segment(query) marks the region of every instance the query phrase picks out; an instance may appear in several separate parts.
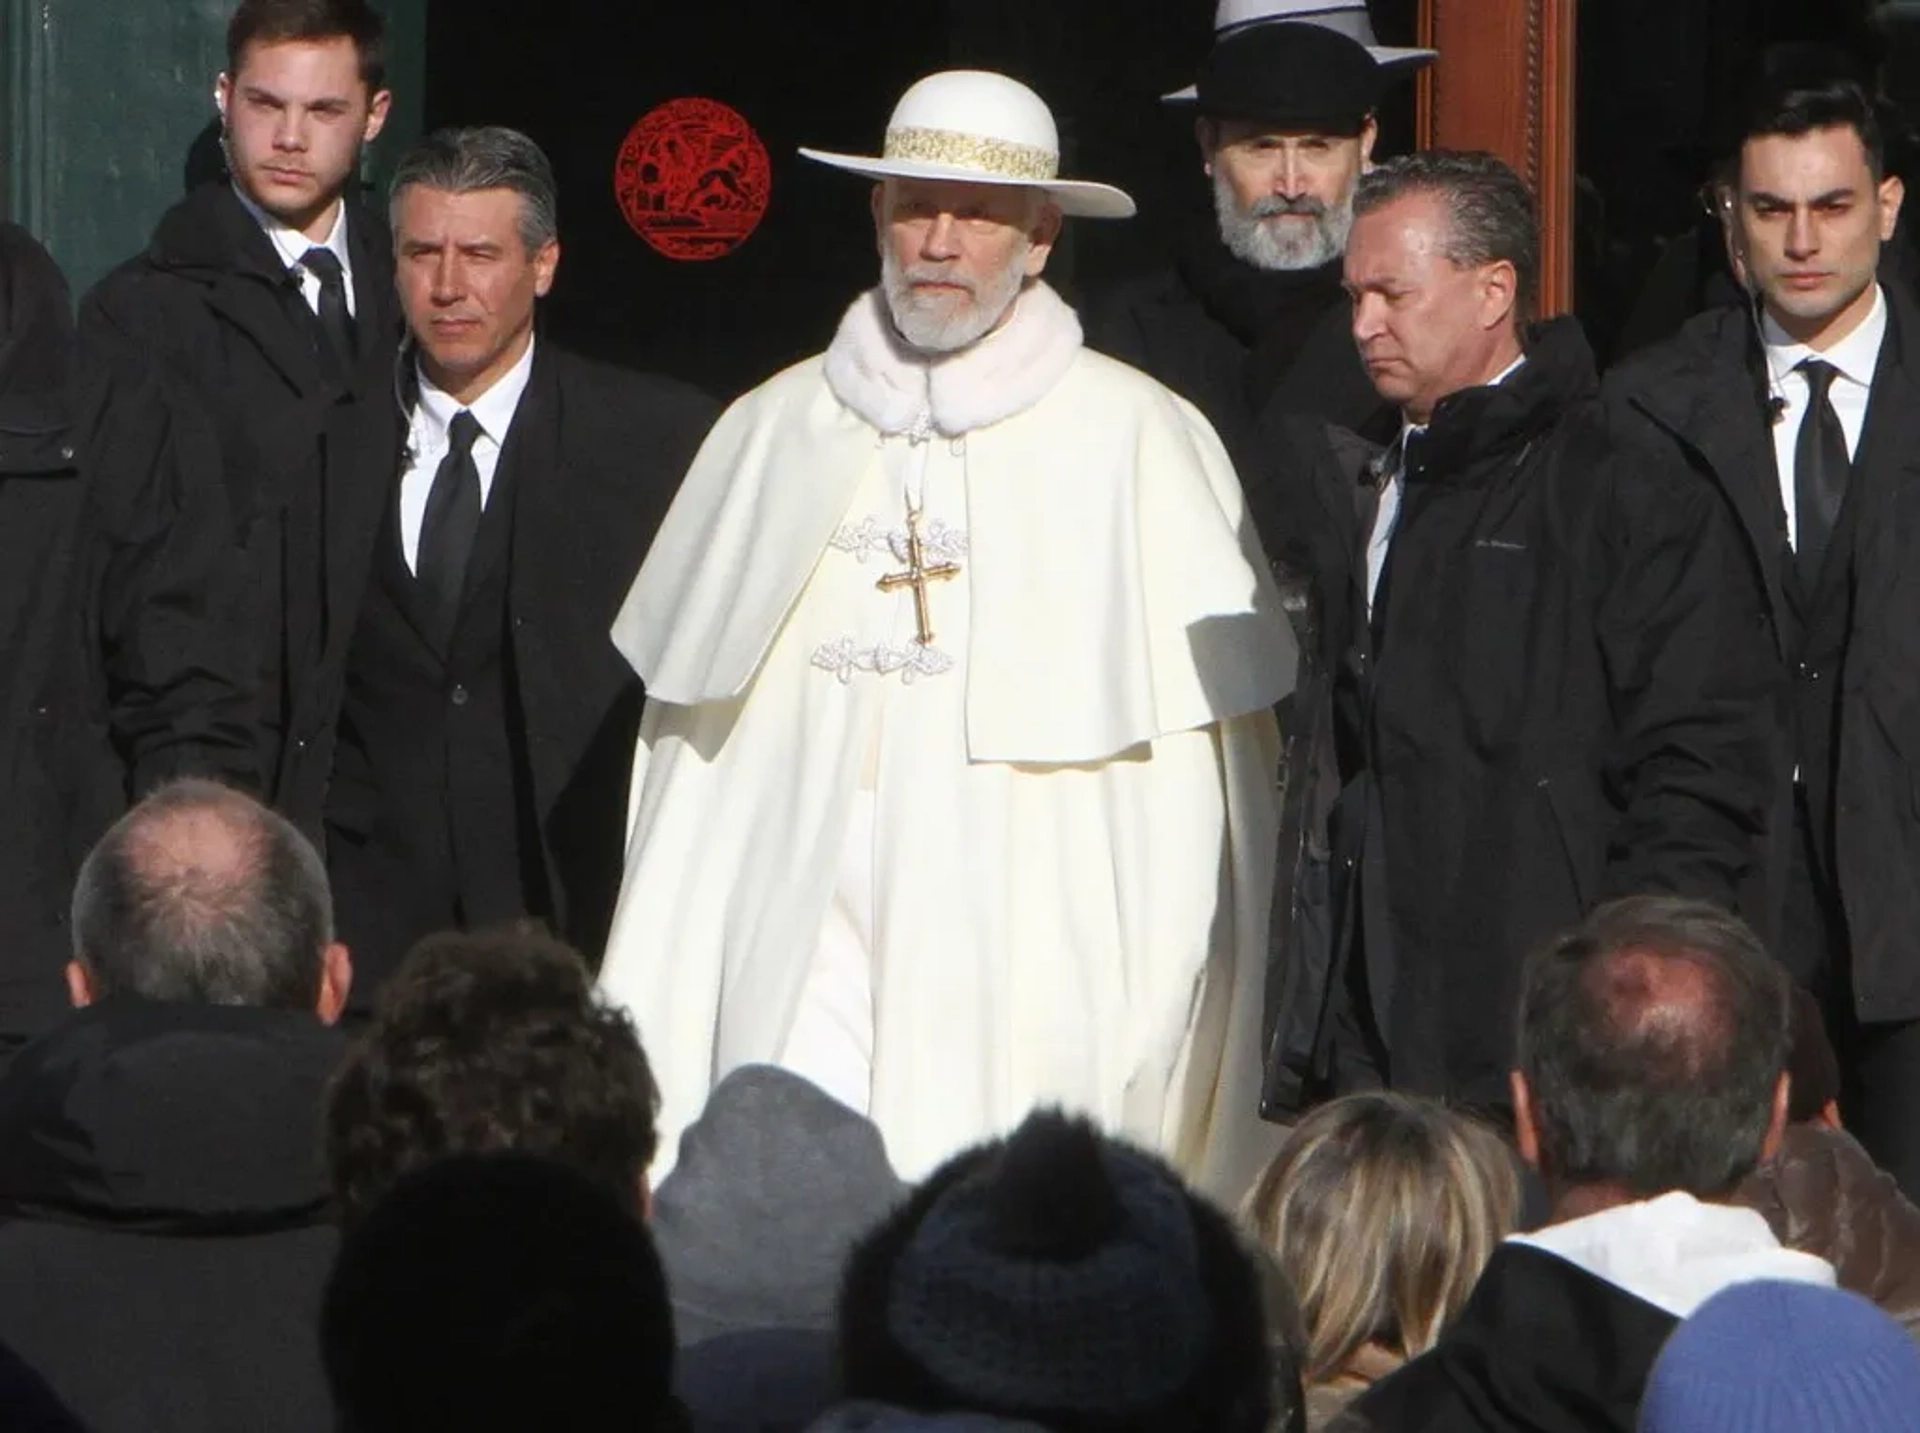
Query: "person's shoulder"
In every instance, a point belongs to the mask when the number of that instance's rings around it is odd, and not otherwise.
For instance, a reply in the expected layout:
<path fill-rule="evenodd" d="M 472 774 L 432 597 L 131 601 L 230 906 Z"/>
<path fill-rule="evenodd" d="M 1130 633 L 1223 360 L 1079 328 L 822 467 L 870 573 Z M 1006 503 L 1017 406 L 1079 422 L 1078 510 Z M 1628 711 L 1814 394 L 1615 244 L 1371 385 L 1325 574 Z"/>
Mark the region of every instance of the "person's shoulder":
<path fill-rule="evenodd" d="M 1149 315 L 1156 310 L 1194 302 L 1191 291 L 1174 264 L 1164 264 L 1154 269 L 1134 274 L 1121 280 L 1094 297 L 1088 307 L 1093 325 L 1126 315 L 1138 316 Z"/>
<path fill-rule="evenodd" d="M 663 374 L 631 368 L 581 354 L 547 340 L 541 342 L 555 367 L 557 380 L 568 396 L 606 407 L 610 415 L 644 419 L 668 412 L 702 413 L 710 419 L 719 410 L 713 398 L 695 385 Z"/>
<path fill-rule="evenodd" d="M 1753 320 L 1740 305 L 1721 305 L 1694 315 L 1676 332 L 1618 359 L 1603 378 L 1603 391 L 1610 400 L 1619 400 L 1635 394 L 1670 392 L 1676 385 L 1695 386 L 1718 365 L 1737 360 L 1745 348 Z"/>
<path fill-rule="evenodd" d="M 1184 426 L 1204 428 L 1207 433 L 1217 435 L 1213 423 L 1196 404 L 1156 377 L 1131 362 L 1084 344 L 1060 386 L 1063 392 L 1071 393 L 1111 410 L 1106 416 L 1115 417 L 1126 411 L 1142 418 L 1176 422 Z"/>

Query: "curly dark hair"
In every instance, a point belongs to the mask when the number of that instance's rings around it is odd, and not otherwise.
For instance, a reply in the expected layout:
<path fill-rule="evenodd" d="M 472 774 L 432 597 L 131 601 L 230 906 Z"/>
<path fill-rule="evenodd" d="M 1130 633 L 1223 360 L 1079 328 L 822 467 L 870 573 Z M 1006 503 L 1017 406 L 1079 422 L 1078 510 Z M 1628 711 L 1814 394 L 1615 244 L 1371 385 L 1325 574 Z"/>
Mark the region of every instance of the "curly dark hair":
<path fill-rule="evenodd" d="M 595 998 L 586 964 L 573 949 L 532 927 L 492 932 L 433 935 L 415 947 L 377 1000 L 370 1025 L 356 1040 L 330 1090 L 325 1117 L 326 1156 L 342 1221 L 354 1225 L 403 1175 L 450 1155 L 515 1151 L 548 1157 L 577 1169 L 637 1209 L 642 1179 L 656 1152 L 658 1089 L 631 1019 Z"/>

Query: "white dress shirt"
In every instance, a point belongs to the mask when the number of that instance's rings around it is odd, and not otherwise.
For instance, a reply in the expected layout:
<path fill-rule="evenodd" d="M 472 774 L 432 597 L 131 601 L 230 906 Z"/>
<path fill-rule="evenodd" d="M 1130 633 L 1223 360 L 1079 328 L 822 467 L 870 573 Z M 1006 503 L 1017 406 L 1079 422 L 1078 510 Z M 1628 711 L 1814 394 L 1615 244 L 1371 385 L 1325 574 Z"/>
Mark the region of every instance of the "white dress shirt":
<path fill-rule="evenodd" d="M 1406 443 L 1410 435 L 1426 432 L 1426 424 L 1417 425 L 1403 419 L 1400 439 L 1393 449 L 1394 467 L 1385 476 L 1367 546 L 1368 593 L 1367 600 L 1369 617 L 1398 520 L 1402 497 Z M 1498 386 L 1523 366 L 1526 360 L 1524 354 L 1484 386 Z"/>
<path fill-rule="evenodd" d="M 418 372 L 419 399 L 414 408 L 409 428 L 408 459 L 402 473 L 399 496 L 399 515 L 403 552 L 409 571 L 417 572 L 417 556 L 426 505 L 439 467 L 449 448 L 449 428 L 462 405 Z M 480 478 L 482 509 L 488 500 L 503 446 L 531 374 L 534 344 L 530 339 L 527 350 L 514 366 L 468 407 L 481 428 L 471 453 Z"/>
<path fill-rule="evenodd" d="M 1804 359 L 1820 358 L 1838 370 L 1827 395 L 1843 430 L 1849 457 L 1855 457 L 1866 419 L 1872 382 L 1889 321 L 1884 292 L 1876 288 L 1875 302 L 1867 316 L 1851 333 L 1822 353 L 1790 339 L 1769 314 L 1763 317 L 1761 326 L 1773 397 L 1783 400 L 1785 405 L 1772 425 L 1777 475 L 1785 511 L 1789 541 L 1797 547 L 1797 517 L 1795 459 L 1801 425 L 1806 417 L 1810 391 L 1806 375 L 1795 370 Z"/>
<path fill-rule="evenodd" d="M 340 262 L 345 280 L 345 295 L 349 315 L 356 315 L 352 264 L 348 246 L 346 206 L 338 203 L 335 220 L 327 238 L 318 245 L 300 232 L 270 215 L 236 186 L 235 193 L 243 205 L 262 228 L 289 269 L 298 275 L 303 296 L 317 316 L 321 287 L 320 278 L 300 262 L 311 248 L 320 247 L 330 250 Z"/>

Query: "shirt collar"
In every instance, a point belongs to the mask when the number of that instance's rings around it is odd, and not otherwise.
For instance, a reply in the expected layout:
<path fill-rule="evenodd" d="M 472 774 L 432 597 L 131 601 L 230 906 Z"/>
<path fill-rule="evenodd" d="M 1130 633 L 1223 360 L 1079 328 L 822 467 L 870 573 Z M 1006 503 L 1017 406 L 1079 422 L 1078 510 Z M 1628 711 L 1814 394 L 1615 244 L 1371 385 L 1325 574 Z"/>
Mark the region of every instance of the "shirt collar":
<path fill-rule="evenodd" d="M 317 245 L 300 232 L 265 211 L 236 184 L 233 190 L 245 209 L 266 234 L 285 264 L 290 268 L 297 267 L 308 250 Z M 349 281 L 353 272 L 347 239 L 347 206 L 344 199 L 338 203 L 334 222 L 326 239 L 318 245 L 333 252 Z"/>
<path fill-rule="evenodd" d="M 503 445 L 520 401 L 530 380 L 536 340 L 530 338 L 527 349 L 516 363 L 467 408 L 478 422 L 484 436 L 498 445 Z M 455 399 L 432 383 L 416 361 L 419 390 L 417 418 L 424 426 L 421 435 L 430 446 L 443 442 L 452 420 L 463 408 Z"/>
<path fill-rule="evenodd" d="M 1874 303 L 1865 319 L 1847 336 L 1822 353 L 1791 339 L 1769 314 L 1762 313 L 1761 329 L 1769 366 L 1776 381 L 1782 379 L 1806 359 L 1818 358 L 1833 366 L 1843 377 L 1864 388 L 1871 387 L 1888 323 L 1888 312 L 1883 288 L 1876 286 Z"/>

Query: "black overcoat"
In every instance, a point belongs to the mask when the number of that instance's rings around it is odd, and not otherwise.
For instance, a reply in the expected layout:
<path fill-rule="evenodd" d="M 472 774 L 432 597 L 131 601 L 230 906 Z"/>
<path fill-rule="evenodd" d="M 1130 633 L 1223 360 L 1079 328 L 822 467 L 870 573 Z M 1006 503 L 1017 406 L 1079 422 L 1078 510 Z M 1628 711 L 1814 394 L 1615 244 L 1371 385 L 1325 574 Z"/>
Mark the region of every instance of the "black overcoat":
<path fill-rule="evenodd" d="M 1636 428 L 1719 493 L 1736 519 L 1746 570 L 1736 580 L 1763 594 L 1775 677 L 1782 688 L 1809 683 L 1835 686 L 1832 767 L 1806 775 L 1832 781 L 1832 859 L 1848 928 L 1856 1018 L 1874 1022 L 1920 1019 L 1920 705 L 1920 447 L 1920 311 L 1898 283 L 1888 283 L 1889 327 L 1856 456 L 1843 524 L 1850 532 L 1854 559 L 1849 570 L 1830 563 L 1824 581 L 1847 582 L 1851 590 L 1821 604 L 1822 621 L 1835 616 L 1846 625 L 1838 671 L 1796 662 L 1787 580 L 1788 550 L 1757 337 L 1748 311 L 1734 306 L 1699 315 L 1671 340 L 1640 355 L 1609 376 L 1608 395 L 1620 426 Z M 1779 749 L 1770 809 L 1770 889 L 1777 895 L 1784 883 L 1793 831 L 1789 724 L 1783 699 L 1774 731 Z M 1779 911 L 1764 913 L 1777 930 Z"/>
<path fill-rule="evenodd" d="M 1121 286 L 1090 310 L 1087 326 L 1089 345 L 1146 372 L 1200 408 L 1221 437 L 1249 494 L 1249 509 L 1269 555 L 1286 561 L 1299 538 L 1288 494 L 1277 490 L 1290 475 L 1274 465 L 1273 425 L 1291 416 L 1305 415 L 1384 442 L 1398 429 L 1397 412 L 1378 396 L 1359 358 L 1351 332 L 1351 306 L 1341 285 L 1340 260 L 1306 273 L 1262 273 L 1232 257 L 1209 222 L 1189 231 L 1173 264 Z"/>
<path fill-rule="evenodd" d="M 358 599 L 350 584 L 356 517 L 391 479 L 390 438 L 399 327 L 390 239 L 384 224 L 353 197 L 347 201 L 359 352 L 344 368 L 327 357 L 317 322 L 274 246 L 225 180 L 196 190 L 163 217 L 147 250 L 109 274 L 86 296 L 79 319 L 83 368 L 108 391 L 89 486 L 88 563 L 110 726 L 132 796 L 183 771 L 217 775 L 254 788 L 314 832 L 318 813 L 289 770 L 324 727 L 322 677 L 342 660 Z M 134 397 L 144 390 L 158 393 L 158 420 Z"/>

